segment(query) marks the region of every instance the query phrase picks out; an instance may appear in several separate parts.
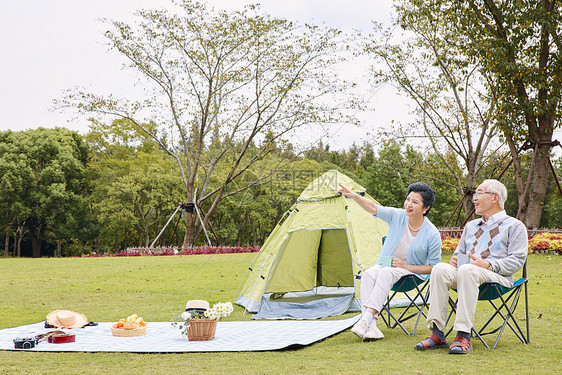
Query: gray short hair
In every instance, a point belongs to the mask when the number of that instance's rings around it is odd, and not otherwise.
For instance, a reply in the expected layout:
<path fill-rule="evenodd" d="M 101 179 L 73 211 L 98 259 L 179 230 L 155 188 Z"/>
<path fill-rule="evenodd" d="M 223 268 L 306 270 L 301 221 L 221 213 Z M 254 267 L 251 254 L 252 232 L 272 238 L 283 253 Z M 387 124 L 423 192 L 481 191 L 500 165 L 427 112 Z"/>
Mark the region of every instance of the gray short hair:
<path fill-rule="evenodd" d="M 488 192 L 493 193 L 498 195 L 500 208 L 504 210 L 504 204 L 507 198 L 508 193 L 506 188 L 504 184 L 497 180 L 493 179 L 487 179 L 482 182 L 481 185 L 486 183 L 488 185 L 487 190 Z"/>

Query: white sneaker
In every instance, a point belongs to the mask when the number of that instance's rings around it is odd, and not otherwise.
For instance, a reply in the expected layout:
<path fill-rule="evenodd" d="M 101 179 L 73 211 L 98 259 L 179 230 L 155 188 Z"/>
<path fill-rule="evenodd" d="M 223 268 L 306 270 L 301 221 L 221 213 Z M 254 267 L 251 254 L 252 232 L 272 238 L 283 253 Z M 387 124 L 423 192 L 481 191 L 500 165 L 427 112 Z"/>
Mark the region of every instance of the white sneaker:
<path fill-rule="evenodd" d="M 384 335 L 376 325 L 377 324 L 370 324 L 367 330 L 363 336 L 362 339 L 364 341 L 371 341 L 378 340 L 384 338 Z"/>
<path fill-rule="evenodd" d="M 351 332 L 352 332 L 358 336 L 358 337 L 363 338 L 369 327 L 369 323 L 364 319 L 362 318 L 351 328 Z"/>

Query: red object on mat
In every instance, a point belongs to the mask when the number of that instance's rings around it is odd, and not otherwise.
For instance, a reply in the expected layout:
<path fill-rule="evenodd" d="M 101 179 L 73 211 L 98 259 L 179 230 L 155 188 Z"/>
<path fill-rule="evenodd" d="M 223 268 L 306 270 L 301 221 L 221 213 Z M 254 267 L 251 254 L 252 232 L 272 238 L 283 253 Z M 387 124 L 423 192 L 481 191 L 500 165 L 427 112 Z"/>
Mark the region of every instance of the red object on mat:
<path fill-rule="evenodd" d="M 61 335 L 63 334 L 59 335 L 53 335 L 48 337 L 48 342 L 51 343 L 56 344 L 60 344 L 72 342 L 75 342 L 75 335 L 73 334 L 67 334 Z"/>

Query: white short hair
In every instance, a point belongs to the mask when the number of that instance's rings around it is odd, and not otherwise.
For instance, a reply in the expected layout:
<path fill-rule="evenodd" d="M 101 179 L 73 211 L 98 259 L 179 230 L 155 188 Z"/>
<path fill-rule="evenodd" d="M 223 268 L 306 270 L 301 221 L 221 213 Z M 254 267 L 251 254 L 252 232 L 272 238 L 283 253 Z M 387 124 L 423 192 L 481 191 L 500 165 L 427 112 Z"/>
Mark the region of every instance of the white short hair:
<path fill-rule="evenodd" d="M 487 191 L 498 195 L 500 208 L 504 210 L 504 204 L 507 198 L 508 193 L 506 188 L 504 184 L 497 180 L 493 179 L 487 179 L 482 182 L 481 185 L 486 184 L 487 184 Z"/>

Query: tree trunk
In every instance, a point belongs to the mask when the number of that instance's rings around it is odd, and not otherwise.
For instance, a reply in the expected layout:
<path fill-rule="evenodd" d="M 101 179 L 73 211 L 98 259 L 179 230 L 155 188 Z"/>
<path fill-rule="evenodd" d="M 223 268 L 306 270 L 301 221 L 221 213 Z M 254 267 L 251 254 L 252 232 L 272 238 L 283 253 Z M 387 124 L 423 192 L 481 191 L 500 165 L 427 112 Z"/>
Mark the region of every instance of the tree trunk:
<path fill-rule="evenodd" d="M 459 222 L 455 223 L 459 226 L 464 218 L 467 222 L 471 220 L 474 216 L 473 210 L 474 210 L 473 194 L 469 194 L 465 196 L 463 201 L 464 217 L 461 218 L 461 222 Z M 470 214 L 471 218 L 468 218 Z"/>
<path fill-rule="evenodd" d="M 62 240 L 58 239 L 55 241 L 57 242 L 57 246 L 56 257 L 62 257 Z"/>
<path fill-rule="evenodd" d="M 23 234 L 24 227 L 23 225 L 19 225 L 17 229 L 15 234 L 17 239 L 16 242 L 16 255 L 17 257 L 21 257 L 21 245 L 23 238 L 24 232 Z"/>
<path fill-rule="evenodd" d="M 9 241 L 10 234 L 9 227 L 6 231 L 5 238 L 5 242 L 4 257 L 8 257 L 9 253 L 9 249 L 10 239 Z"/>
<path fill-rule="evenodd" d="M 33 258 L 37 258 L 41 257 L 41 247 L 44 234 L 46 226 L 42 219 L 28 219 L 26 221 L 26 225 L 29 231 L 32 245 L 32 254 Z M 33 222 L 36 221 L 36 223 Z"/>
<path fill-rule="evenodd" d="M 466 194 L 463 203 L 464 213 L 465 211 L 464 219 L 468 219 L 468 215 L 474 216 L 473 212 L 474 208 L 473 196 L 473 192 L 479 184 L 476 180 L 477 169 L 481 167 L 476 165 L 476 159 L 472 157 L 467 163 L 468 173 L 466 181 L 466 186 L 463 190 L 463 194 Z"/>
<path fill-rule="evenodd" d="M 534 168 L 532 171 L 532 181 L 529 188 L 529 192 L 527 210 L 524 221 L 528 229 L 539 228 L 545 199 L 548 179 L 550 171 L 549 160 L 550 144 L 541 144 L 536 155 Z"/>
<path fill-rule="evenodd" d="M 520 156 L 514 142 L 512 134 L 505 130 L 504 129 L 504 134 L 506 137 L 512 159 L 515 176 L 516 190 L 518 202 L 518 210 L 520 207 L 520 214 L 518 218 L 519 219 L 524 222 L 524 218 L 526 213 L 526 207 L 525 200 L 520 199 L 524 192 L 525 184 L 522 167 L 520 160 Z"/>
<path fill-rule="evenodd" d="M 182 247 L 185 248 L 189 247 L 193 245 L 194 245 L 195 239 L 195 221 L 196 213 L 194 212 L 192 213 L 186 212 L 186 230 Z"/>

